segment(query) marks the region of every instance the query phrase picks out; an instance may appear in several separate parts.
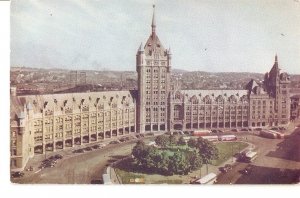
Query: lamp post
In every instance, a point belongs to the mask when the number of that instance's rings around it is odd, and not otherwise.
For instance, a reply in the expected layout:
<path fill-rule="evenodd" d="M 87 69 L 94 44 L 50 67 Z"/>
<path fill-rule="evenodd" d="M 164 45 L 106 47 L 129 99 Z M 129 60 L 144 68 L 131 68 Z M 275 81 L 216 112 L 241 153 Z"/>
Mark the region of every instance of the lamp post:
<path fill-rule="evenodd" d="M 233 154 L 233 144 L 231 144 L 231 150 L 232 158 L 232 162 L 234 162 L 234 160 L 233 157 L 234 159 Z"/>

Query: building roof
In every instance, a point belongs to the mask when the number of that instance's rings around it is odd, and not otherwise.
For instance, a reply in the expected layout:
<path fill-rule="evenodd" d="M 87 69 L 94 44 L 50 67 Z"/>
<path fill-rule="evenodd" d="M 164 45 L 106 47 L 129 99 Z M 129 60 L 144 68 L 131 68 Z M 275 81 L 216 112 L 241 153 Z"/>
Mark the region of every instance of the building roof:
<path fill-rule="evenodd" d="M 11 97 L 11 119 L 19 118 L 25 118 L 24 105 L 28 110 L 32 110 L 36 113 L 42 113 L 42 109 L 47 109 L 53 111 L 61 112 L 63 108 L 69 108 L 76 111 L 80 111 L 80 108 L 86 106 L 90 109 L 96 109 L 97 104 L 103 104 L 105 109 L 110 109 L 112 104 L 116 104 L 119 109 L 124 105 L 129 107 L 133 107 L 136 100 L 136 91 L 108 91 L 106 92 L 97 92 L 81 93 L 55 94 L 37 95 L 19 96 L 15 97 Z"/>
<path fill-rule="evenodd" d="M 152 28 L 152 32 L 147 41 L 144 47 L 145 55 L 148 56 L 152 56 L 153 53 L 159 54 L 161 56 L 167 56 L 167 52 L 165 48 L 163 46 L 156 33 L 156 28 L 155 11 L 155 5 L 153 5 L 153 14 L 151 28 Z"/>
<path fill-rule="evenodd" d="M 194 96 L 199 97 L 197 96 L 205 97 L 206 95 L 216 97 L 220 96 L 218 95 L 230 97 L 232 95 L 242 97 L 240 96 L 247 95 L 247 90 L 180 90 L 179 92 L 186 95 L 186 94 L 191 97 Z"/>
<path fill-rule="evenodd" d="M 24 119 L 25 117 L 25 113 L 22 111 L 17 114 L 19 115 L 17 115 L 19 119 Z"/>

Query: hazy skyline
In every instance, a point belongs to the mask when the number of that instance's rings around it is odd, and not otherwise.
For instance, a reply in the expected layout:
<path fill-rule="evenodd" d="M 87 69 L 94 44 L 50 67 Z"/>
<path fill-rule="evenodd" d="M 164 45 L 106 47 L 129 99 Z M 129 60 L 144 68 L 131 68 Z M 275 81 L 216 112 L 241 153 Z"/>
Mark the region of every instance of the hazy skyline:
<path fill-rule="evenodd" d="M 263 1 L 237 0 L 223 1 L 219 0 L 203 1 L 190 0 L 184 1 L 177 0 L 173 1 L 129 0 L 125 1 L 113 0 L 86 1 L 82 0 L 32 0 L 20 1 L 13 0 L 11 4 L 11 66 L 22 66 L 48 68 L 50 67 L 71 69 L 116 70 L 135 71 L 135 55 L 140 43 L 145 43 L 151 32 L 152 4 L 156 4 L 156 14 L 157 34 L 165 48 L 171 47 L 173 56 L 173 68 L 194 71 L 233 72 L 255 72 L 264 73 L 270 70 L 274 62 L 274 55 L 278 54 L 280 68 L 287 72 L 300 74 L 300 3 L 295 0 L 267 0 Z"/>

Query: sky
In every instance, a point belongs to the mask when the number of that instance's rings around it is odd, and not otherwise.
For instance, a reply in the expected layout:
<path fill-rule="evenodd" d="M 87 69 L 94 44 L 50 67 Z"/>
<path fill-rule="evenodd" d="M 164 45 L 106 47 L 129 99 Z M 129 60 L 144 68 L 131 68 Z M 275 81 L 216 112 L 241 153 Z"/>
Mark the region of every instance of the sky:
<path fill-rule="evenodd" d="M 229 72 L 255 72 L 264 73 L 270 70 L 274 62 L 274 57 L 277 53 L 280 67 L 283 71 L 293 74 L 300 74 L 300 0 L 146 0 L 12 0 L 11 5 L 11 66 L 21 66 L 47 68 L 58 68 L 73 69 L 135 71 L 135 55 L 141 42 L 145 43 L 151 33 L 151 25 L 153 9 L 151 5 L 155 4 L 156 28 L 157 34 L 165 48 L 171 47 L 173 58 L 173 68 L 192 71 Z"/>

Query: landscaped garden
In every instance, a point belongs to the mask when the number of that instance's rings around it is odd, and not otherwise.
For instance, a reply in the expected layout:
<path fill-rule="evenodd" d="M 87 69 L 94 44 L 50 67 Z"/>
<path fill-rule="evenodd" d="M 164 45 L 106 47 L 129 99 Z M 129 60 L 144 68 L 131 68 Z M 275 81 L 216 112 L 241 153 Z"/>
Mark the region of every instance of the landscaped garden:
<path fill-rule="evenodd" d="M 229 159 L 234 154 L 247 147 L 247 143 L 237 142 L 223 142 L 215 144 L 201 138 L 195 139 L 190 139 L 187 143 L 182 136 L 179 139 L 178 136 L 170 135 L 171 136 L 164 135 L 155 137 L 155 145 L 146 145 L 144 142 L 140 141 L 136 144 L 132 150 L 132 154 L 133 158 L 128 158 L 117 164 L 114 168 L 119 178 L 123 184 L 134 183 L 167 183 L 169 184 L 182 183 L 182 178 L 190 173 L 198 170 L 205 164 L 210 164 L 217 166 Z"/>

